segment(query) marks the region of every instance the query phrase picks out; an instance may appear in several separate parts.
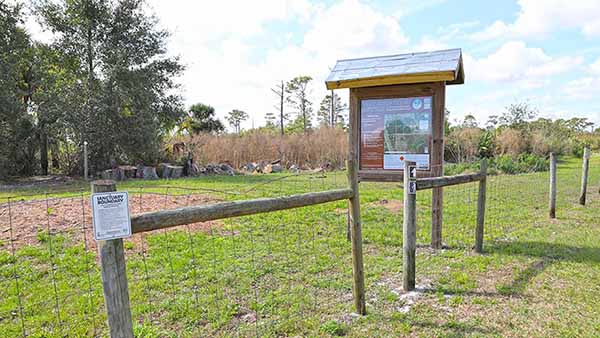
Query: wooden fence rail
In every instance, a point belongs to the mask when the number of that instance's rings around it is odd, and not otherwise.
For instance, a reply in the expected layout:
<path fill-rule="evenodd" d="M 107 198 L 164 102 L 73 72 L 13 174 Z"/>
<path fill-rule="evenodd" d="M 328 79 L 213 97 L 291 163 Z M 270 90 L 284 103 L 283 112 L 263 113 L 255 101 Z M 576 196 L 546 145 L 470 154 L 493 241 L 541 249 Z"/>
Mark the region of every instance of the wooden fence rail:
<path fill-rule="evenodd" d="M 348 200 L 352 214 L 352 232 L 353 286 L 356 312 L 365 315 L 365 304 L 364 273 L 362 259 L 362 244 L 358 188 L 356 184 L 354 171 L 350 170 L 349 180 L 350 188 L 300 194 L 278 197 L 226 202 L 209 205 L 187 207 L 169 210 L 150 212 L 138 214 L 131 217 L 132 233 L 138 233 L 194 223 L 290 209 L 326 203 L 341 200 Z M 133 332 L 127 282 L 126 265 L 122 238 L 106 241 L 101 241 L 99 245 L 104 293 L 108 321 L 111 337 L 128 338 L 133 338 Z M 92 193 L 116 191 L 116 187 L 113 181 L 104 180 L 92 182 Z"/>
<path fill-rule="evenodd" d="M 143 213 L 135 215 L 131 218 L 132 232 L 137 233 L 161 229 L 181 225 L 249 215 L 295 208 L 325 203 L 352 198 L 354 194 L 352 189 L 338 189 L 326 191 L 300 194 L 271 198 L 264 198 L 218 203 L 210 205 L 194 206 L 168 210 Z"/>
<path fill-rule="evenodd" d="M 441 187 L 463 184 L 484 180 L 486 175 L 480 172 L 476 173 L 470 174 L 465 174 L 450 176 L 419 178 L 417 181 L 417 190 L 423 190 Z"/>
<path fill-rule="evenodd" d="M 441 188 L 447 186 L 469 183 L 478 181 L 479 185 L 477 207 L 477 214 L 475 232 L 475 243 L 474 248 L 477 253 L 483 253 L 483 246 L 486 200 L 487 164 L 487 159 L 482 159 L 480 163 L 480 170 L 478 173 L 449 176 L 421 178 L 416 179 L 416 185 L 417 191 L 429 189 Z M 415 288 L 416 244 L 416 194 L 410 194 L 408 191 L 409 180 L 408 175 L 404 175 L 404 194 L 403 248 L 403 290 L 410 291 Z M 414 163 L 406 161 L 404 170 L 405 174 Z"/>

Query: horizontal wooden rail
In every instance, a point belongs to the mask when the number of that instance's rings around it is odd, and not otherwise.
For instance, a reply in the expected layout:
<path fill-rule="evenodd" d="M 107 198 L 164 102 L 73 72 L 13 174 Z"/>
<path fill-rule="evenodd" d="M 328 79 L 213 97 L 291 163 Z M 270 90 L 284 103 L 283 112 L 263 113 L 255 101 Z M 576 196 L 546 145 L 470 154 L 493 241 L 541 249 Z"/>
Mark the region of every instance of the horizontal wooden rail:
<path fill-rule="evenodd" d="M 169 210 L 150 212 L 135 215 L 131 218 L 132 232 L 137 233 L 149 231 L 187 224 L 255 214 L 270 212 L 301 207 L 319 204 L 351 198 L 354 194 L 352 189 L 348 188 L 318 192 L 299 194 L 273 198 L 266 198 L 238 201 L 226 202 L 208 205 L 197 206 L 193 206 Z"/>
<path fill-rule="evenodd" d="M 486 177 L 486 175 L 481 173 L 474 173 L 472 174 L 465 174 L 450 176 L 435 177 L 421 178 L 417 179 L 417 190 L 422 190 L 455 185 L 468 183 L 478 181 L 484 180 Z"/>

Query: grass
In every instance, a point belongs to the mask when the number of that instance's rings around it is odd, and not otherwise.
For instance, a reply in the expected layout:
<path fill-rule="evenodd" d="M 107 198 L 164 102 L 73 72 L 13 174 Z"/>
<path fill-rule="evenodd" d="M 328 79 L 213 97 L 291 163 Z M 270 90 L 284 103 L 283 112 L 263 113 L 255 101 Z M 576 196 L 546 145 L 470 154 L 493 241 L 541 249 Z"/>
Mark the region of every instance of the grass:
<path fill-rule="evenodd" d="M 346 203 L 339 202 L 212 223 L 205 231 L 191 232 L 185 226 L 175 231 L 145 235 L 142 241 L 125 241 L 131 303 L 137 337 L 257 336 L 364 337 L 600 337 L 600 208 L 600 156 L 592 157 L 587 207 L 577 204 L 580 174 L 580 160 L 569 158 L 559 163 L 557 220 L 547 219 L 548 172 L 493 177 L 489 178 L 484 255 L 472 253 L 477 193 L 476 182 L 444 189 L 444 250 L 429 250 L 431 193 L 418 193 L 417 282 L 420 291 L 410 298 L 401 291 L 402 255 L 402 211 L 390 207 L 402 198 L 402 190 L 395 184 L 361 183 L 361 199 L 368 316 L 353 316 L 350 247 L 346 239 Z M 17 337 L 25 333 L 32 337 L 107 336 L 100 278 L 94 250 L 74 241 L 68 232 L 50 234 L 42 230 L 34 234 L 36 244 L 11 250 L 10 241 L 0 242 L 0 336 Z M 344 172 L 294 177 L 283 179 L 285 174 L 247 177 L 207 177 L 169 181 L 134 181 L 119 183 L 119 189 L 132 192 L 181 194 L 202 191 L 227 200 L 280 195 L 345 186 Z M 51 190 L 47 196 L 64 197 L 88 189 L 87 184 L 77 181 L 69 186 Z M 32 189 L 0 193 L 0 197 L 28 194 L 23 199 L 45 198 L 46 191 Z M 0 213 L 0 231 L 6 228 L 7 213 Z"/>

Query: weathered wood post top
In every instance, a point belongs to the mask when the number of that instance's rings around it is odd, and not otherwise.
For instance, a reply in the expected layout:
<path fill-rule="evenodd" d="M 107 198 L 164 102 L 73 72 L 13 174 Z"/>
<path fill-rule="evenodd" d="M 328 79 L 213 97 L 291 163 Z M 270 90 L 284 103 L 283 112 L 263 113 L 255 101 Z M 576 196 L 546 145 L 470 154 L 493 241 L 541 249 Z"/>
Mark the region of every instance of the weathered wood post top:
<path fill-rule="evenodd" d="M 355 59 L 339 60 L 326 80 L 326 86 L 328 90 L 350 88 L 350 141 L 351 151 L 359 165 L 358 175 L 360 180 L 383 181 L 402 181 L 402 174 L 405 160 L 417 162 L 420 177 L 443 175 L 443 145 L 445 98 L 445 85 L 464 84 L 464 74 L 461 49 L 446 50 Z"/>

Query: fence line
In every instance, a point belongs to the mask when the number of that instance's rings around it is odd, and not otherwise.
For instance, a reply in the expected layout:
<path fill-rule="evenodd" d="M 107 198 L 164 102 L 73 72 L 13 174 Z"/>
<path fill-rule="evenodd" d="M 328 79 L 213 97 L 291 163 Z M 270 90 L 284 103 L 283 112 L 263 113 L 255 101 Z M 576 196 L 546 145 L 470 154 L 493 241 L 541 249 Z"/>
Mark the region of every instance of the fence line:
<path fill-rule="evenodd" d="M 319 326 L 329 320 L 343 321 L 343 314 L 353 312 L 351 258 L 350 246 L 345 237 L 347 207 L 344 201 L 333 201 L 320 205 L 258 215 L 239 216 L 226 221 L 212 221 L 135 235 L 124 242 L 135 331 L 159 336 L 174 332 L 184 336 L 200 332 L 208 336 L 229 335 L 247 336 L 310 335 L 319 332 Z M 35 201 L 20 201 L 18 196 L 6 198 L 0 206 L 0 331 L 6 336 L 65 335 L 100 336 L 107 334 L 99 271 L 95 256 L 96 243 L 88 236 L 91 230 L 88 192 L 75 192 L 62 199 L 43 193 L 44 199 Z M 326 175 L 294 176 L 260 185 L 254 190 L 248 191 L 247 184 L 217 192 L 174 186 L 138 188 L 130 196 L 132 209 L 138 213 L 184 207 L 201 203 L 209 205 L 258 197 L 276 198 L 290 193 L 299 194 L 340 188 L 347 182 L 328 172 Z M 488 176 L 485 233 L 485 241 L 511 239 L 526 214 L 539 213 L 546 217 L 550 174 L 546 172 Z M 368 272 L 374 260 L 384 257 L 400 268 L 402 239 L 400 227 L 402 207 L 395 209 L 402 190 L 390 184 L 369 183 L 361 186 L 365 266 Z M 477 181 L 444 188 L 444 221 L 446 248 L 470 250 L 476 222 Z M 559 161 L 556 203 L 559 220 L 562 208 L 576 203 L 579 196 L 580 166 L 566 175 L 563 164 Z M 420 191 L 417 197 L 417 250 L 429 241 L 431 195 Z M 369 277 L 364 281 L 368 299 L 385 297 L 381 281 Z M 426 267 L 420 267 L 416 282 L 423 283 L 418 275 L 436 275 Z M 218 186 L 220 178 L 205 178 L 207 188 Z M 599 183 L 597 170 L 591 168 L 589 182 Z M 386 303 L 370 302 L 367 306 L 375 312 Z M 523 209 L 522 205 L 532 205 L 540 207 Z M 393 277 L 400 270 L 389 271 Z"/>

